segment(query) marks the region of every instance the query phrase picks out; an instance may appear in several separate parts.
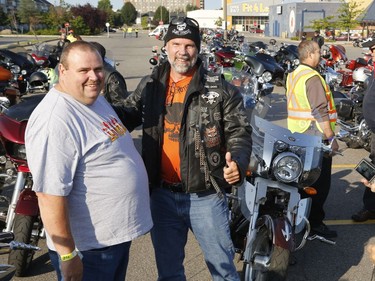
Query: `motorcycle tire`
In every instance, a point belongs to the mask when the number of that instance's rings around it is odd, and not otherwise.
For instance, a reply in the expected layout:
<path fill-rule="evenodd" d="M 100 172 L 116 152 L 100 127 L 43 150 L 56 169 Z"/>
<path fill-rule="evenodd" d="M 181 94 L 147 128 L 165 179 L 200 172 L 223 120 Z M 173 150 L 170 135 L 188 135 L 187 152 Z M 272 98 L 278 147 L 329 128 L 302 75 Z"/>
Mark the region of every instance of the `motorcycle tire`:
<path fill-rule="evenodd" d="M 38 238 L 32 238 L 32 232 L 35 222 L 37 221 L 37 217 L 16 214 L 14 220 L 14 228 L 13 226 L 14 239 L 15 241 L 34 245 L 36 246 L 38 242 Z M 9 264 L 15 266 L 15 276 L 21 277 L 26 275 L 27 271 L 30 266 L 32 259 L 33 259 L 34 251 L 30 250 L 11 250 L 9 254 L 8 261 Z"/>
<path fill-rule="evenodd" d="M 268 256 L 270 263 L 268 267 L 260 268 L 256 268 L 252 267 L 251 263 L 244 263 L 242 272 L 241 281 L 282 281 L 286 280 L 288 266 L 289 262 L 290 250 L 274 245 L 272 245 L 272 238 L 269 234 L 269 231 L 266 227 L 262 227 L 259 231 L 255 240 L 253 244 L 253 253 L 251 253 L 251 257 L 254 253 L 258 253 L 264 256 Z"/>
<path fill-rule="evenodd" d="M 361 148 L 360 144 L 356 141 L 348 140 L 350 141 L 346 141 L 345 144 L 346 144 L 348 148 L 356 149 Z"/>

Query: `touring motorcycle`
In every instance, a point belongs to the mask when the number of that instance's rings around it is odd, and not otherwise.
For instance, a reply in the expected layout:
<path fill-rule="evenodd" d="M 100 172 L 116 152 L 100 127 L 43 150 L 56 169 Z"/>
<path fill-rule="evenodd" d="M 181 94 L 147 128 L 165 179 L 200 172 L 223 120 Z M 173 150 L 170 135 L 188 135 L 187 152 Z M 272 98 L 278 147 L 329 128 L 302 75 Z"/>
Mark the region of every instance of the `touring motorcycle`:
<path fill-rule="evenodd" d="M 8 161 L 14 165 L 15 174 L 9 173 L 7 169 L 4 174 L 0 175 L 2 177 L 16 178 L 9 203 L 8 209 L 5 215 L 5 232 L 13 232 L 16 240 L 20 242 L 37 246 L 39 239 L 45 237 L 42 223 L 39 211 L 38 202 L 36 194 L 32 189 L 33 181 L 27 162 L 24 136 L 27 122 L 32 112 L 46 94 L 34 94 L 24 95 L 19 103 L 3 110 L 0 114 L 0 142 Z M 25 276 L 33 258 L 34 251 L 27 250 L 10 250 L 8 259 L 8 263 L 15 266 L 15 276 Z"/>
<path fill-rule="evenodd" d="M 243 263 L 242 280 L 247 281 L 262 280 L 277 281 L 286 279 L 290 253 L 300 249 L 305 245 L 306 241 L 317 238 L 324 242 L 335 243 L 320 236 L 309 236 L 310 226 L 308 219 L 311 203 L 311 198 L 301 198 L 301 192 L 314 192 L 314 188 L 308 187 L 314 183 L 320 174 L 323 154 L 330 152 L 330 146 L 324 146 L 320 137 L 296 133 L 292 133 L 287 129 L 274 124 L 254 115 L 253 126 L 253 151 L 246 180 L 242 186 L 235 188 L 230 197 L 231 207 L 231 234 L 236 250 Z"/>

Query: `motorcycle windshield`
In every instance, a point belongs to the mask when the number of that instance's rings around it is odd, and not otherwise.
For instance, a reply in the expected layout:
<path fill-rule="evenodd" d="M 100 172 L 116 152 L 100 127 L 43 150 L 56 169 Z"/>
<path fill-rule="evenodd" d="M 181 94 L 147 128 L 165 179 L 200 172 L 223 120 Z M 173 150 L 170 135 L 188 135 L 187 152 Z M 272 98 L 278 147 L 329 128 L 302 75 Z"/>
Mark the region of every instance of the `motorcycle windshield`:
<path fill-rule="evenodd" d="M 256 114 L 252 116 L 253 138 L 253 156 L 259 163 L 255 172 L 261 176 L 285 183 L 292 183 L 297 185 L 302 188 L 310 185 L 316 181 L 320 174 L 321 170 L 321 164 L 323 155 L 322 142 L 321 137 L 298 133 L 294 133 L 282 126 L 259 117 Z"/>

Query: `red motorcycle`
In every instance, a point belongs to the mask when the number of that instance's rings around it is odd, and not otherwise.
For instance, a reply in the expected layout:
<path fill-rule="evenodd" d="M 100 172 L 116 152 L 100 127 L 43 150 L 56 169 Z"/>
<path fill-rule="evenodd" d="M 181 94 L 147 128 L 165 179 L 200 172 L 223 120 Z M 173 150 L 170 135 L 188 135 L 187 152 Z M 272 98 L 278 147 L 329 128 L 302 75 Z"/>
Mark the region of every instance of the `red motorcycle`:
<path fill-rule="evenodd" d="M 0 141 L 8 161 L 12 163 L 16 172 L 16 176 L 9 173 L 0 176 L 16 177 L 14 188 L 6 216 L 6 227 L 4 231 L 9 232 L 13 232 L 16 240 L 20 242 L 37 246 L 39 239 L 44 237 L 43 227 L 39 211 L 38 202 L 36 194 L 32 189 L 33 181 L 27 162 L 24 136 L 27 122 L 32 112 L 46 94 L 36 94 L 34 95 L 27 95 L 23 96 L 20 102 L 12 106 L 0 113 Z M 24 277 L 33 259 L 34 251 L 28 250 L 11 250 L 9 254 L 8 263 L 15 266 L 15 275 Z"/>

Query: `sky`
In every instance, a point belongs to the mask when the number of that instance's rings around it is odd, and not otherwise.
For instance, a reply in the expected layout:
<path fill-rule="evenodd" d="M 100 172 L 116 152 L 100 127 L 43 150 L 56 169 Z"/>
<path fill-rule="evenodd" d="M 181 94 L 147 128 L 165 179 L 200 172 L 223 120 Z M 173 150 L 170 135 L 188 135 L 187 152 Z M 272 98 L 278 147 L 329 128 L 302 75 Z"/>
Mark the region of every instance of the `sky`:
<path fill-rule="evenodd" d="M 83 5 L 87 3 L 91 4 L 93 7 L 97 7 L 98 1 L 99 0 L 65 0 L 66 3 L 73 5 Z M 218 0 L 205 0 L 205 9 L 220 9 L 222 5 L 222 1 Z M 110 0 L 110 1 L 113 6 L 114 10 L 120 9 L 122 8 L 124 1 L 122 0 Z M 50 0 L 48 1 L 52 4 L 57 5 L 59 4 L 59 0 Z M 239 2 L 235 0 L 234 0 L 233 2 Z"/>

